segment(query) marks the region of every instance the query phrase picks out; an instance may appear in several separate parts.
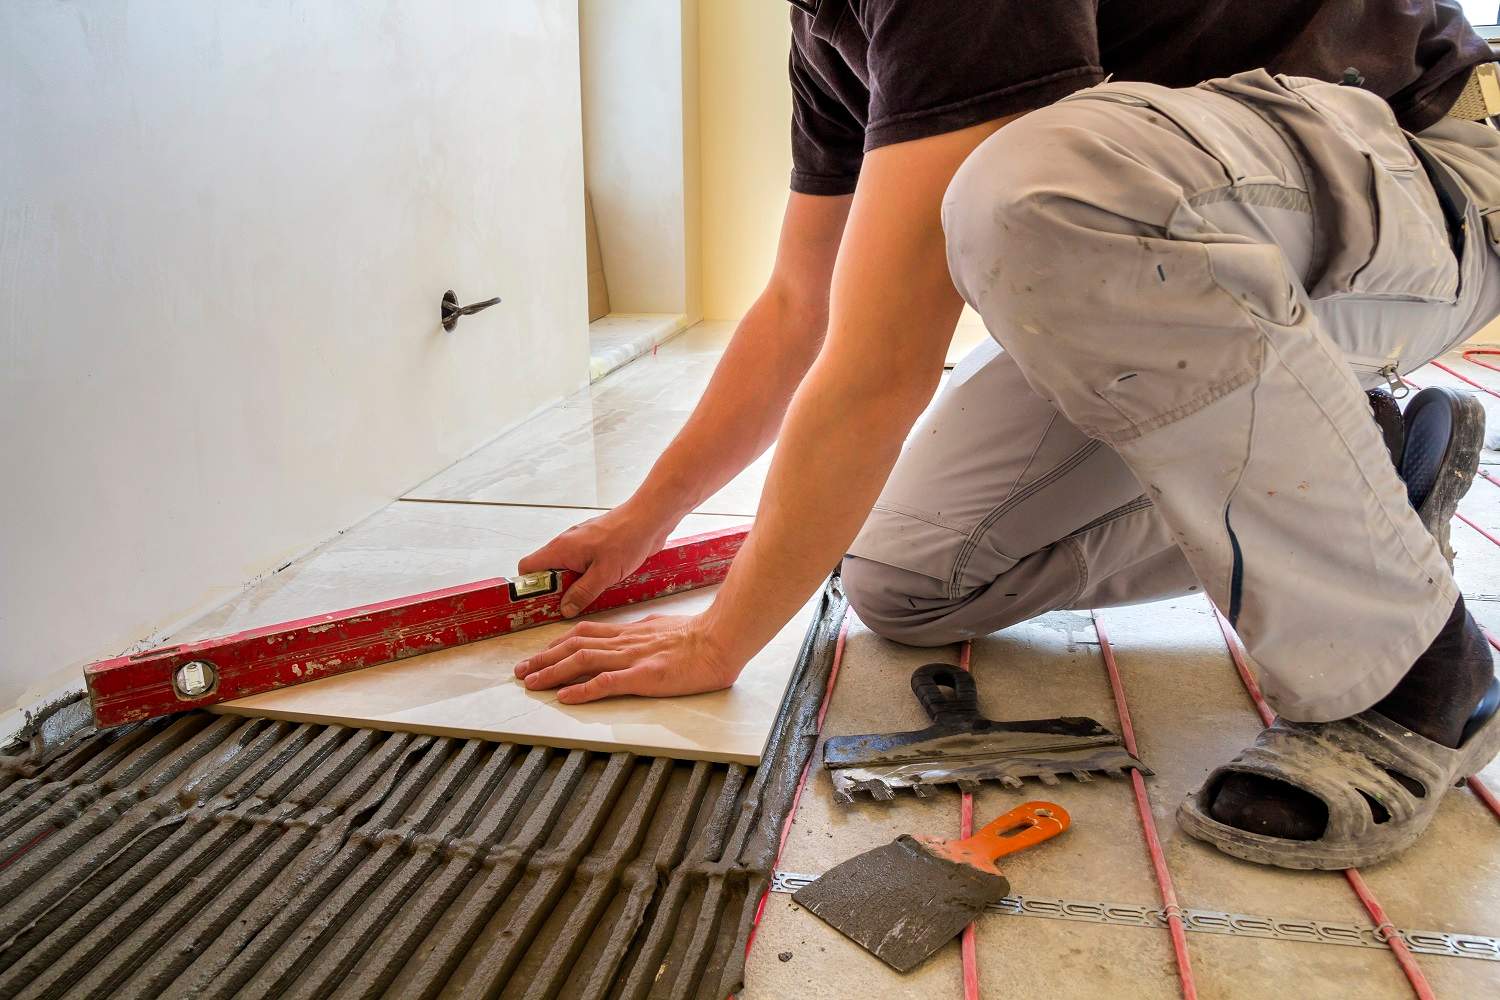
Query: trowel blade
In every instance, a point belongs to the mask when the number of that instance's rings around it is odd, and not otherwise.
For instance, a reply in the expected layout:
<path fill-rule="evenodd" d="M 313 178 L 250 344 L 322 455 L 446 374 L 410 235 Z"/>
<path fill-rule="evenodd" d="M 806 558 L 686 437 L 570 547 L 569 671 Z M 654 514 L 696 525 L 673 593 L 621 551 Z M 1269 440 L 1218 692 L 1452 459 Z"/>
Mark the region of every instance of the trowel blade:
<path fill-rule="evenodd" d="M 896 970 L 908 972 L 956 936 L 988 905 L 1002 899 L 1009 893 L 1009 880 L 935 855 L 909 835 L 903 835 L 892 842 L 841 863 L 795 893 L 793 899 Z"/>

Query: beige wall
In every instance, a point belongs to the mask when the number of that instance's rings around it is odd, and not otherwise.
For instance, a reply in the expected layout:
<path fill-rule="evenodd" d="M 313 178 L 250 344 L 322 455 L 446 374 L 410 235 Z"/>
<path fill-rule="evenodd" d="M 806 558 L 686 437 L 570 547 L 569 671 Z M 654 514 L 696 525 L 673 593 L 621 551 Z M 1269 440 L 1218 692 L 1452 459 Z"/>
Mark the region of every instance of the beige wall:
<path fill-rule="evenodd" d="M 585 162 L 612 311 L 685 314 L 697 319 L 697 181 L 695 61 L 697 0 L 580 0 L 579 11 Z"/>
<path fill-rule="evenodd" d="M 772 266 L 791 165 L 790 138 L 791 93 L 786 70 L 790 40 L 789 5 L 758 0 L 712 0 L 703 4 L 699 34 L 703 244 L 702 255 L 703 314 L 710 319 L 738 319 L 758 294 Z M 978 316 L 965 307 L 961 324 L 983 326 Z"/>
<path fill-rule="evenodd" d="M 33 682 L 88 659 L 112 654 L 210 605 L 351 523 L 586 379 L 587 356 L 577 0 L 452 0 L 439 12 L 418 0 L 285 0 L 271 5 L 205 0 L 76 4 L 21 0 L 0 4 L 0 201 L 0 467 L 5 500 L 0 530 L 0 704 Z M 451 286 L 465 302 L 500 294 L 505 302 L 444 334 L 437 322 L 441 294 Z"/>
<path fill-rule="evenodd" d="M 781 0 L 708 0 L 701 7 L 699 33 L 699 118 L 702 172 L 702 279 L 704 316 L 716 319 L 737 319 L 754 299 L 769 272 L 786 195 L 790 164 L 790 90 L 787 75 L 787 56 L 790 36 L 789 5 Z"/>

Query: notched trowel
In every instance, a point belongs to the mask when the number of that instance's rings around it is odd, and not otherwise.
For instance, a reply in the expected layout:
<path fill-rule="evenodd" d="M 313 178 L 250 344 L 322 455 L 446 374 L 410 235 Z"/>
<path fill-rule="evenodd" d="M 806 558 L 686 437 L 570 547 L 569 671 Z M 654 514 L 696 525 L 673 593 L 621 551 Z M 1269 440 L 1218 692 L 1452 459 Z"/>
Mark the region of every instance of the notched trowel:
<path fill-rule="evenodd" d="M 911 687 L 934 724 L 916 732 L 833 737 L 824 744 L 824 763 L 831 775 L 836 800 L 853 803 L 856 793 L 867 792 L 876 799 L 891 800 L 895 789 L 906 788 L 923 797 L 933 785 L 954 784 L 972 792 L 981 780 L 999 781 L 1009 787 L 1020 787 L 1023 778 L 1034 777 L 1053 785 L 1061 774 L 1089 781 L 1092 772 L 1121 776 L 1131 767 L 1148 776 L 1154 773 L 1124 747 L 1120 737 L 1091 718 L 1075 717 L 1017 721 L 994 721 L 980 715 L 973 675 L 947 664 L 928 664 L 913 671 Z"/>

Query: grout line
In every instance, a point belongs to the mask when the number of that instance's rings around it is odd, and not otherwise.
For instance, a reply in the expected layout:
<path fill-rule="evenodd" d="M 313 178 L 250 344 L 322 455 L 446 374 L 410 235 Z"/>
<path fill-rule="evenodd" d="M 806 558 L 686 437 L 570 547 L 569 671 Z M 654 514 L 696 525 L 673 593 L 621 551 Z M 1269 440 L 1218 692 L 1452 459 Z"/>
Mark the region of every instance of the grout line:
<path fill-rule="evenodd" d="M 1343 871 L 1347 881 L 1376 924 L 1376 932 L 1384 937 L 1391 952 L 1405 974 L 1416 996 L 1421 1000 L 1434 1000 L 1434 995 L 1426 978 L 1415 958 L 1357 869 L 1351 867 Z M 1219 624 L 1230 656 L 1260 717 L 1268 728 L 1274 721 L 1276 716 L 1264 699 L 1250 672 L 1239 643 L 1228 622 L 1215 606 L 1214 615 Z"/>
<path fill-rule="evenodd" d="M 402 496 L 395 501 L 402 503 L 420 503 L 519 508 L 606 511 L 615 509 L 611 507 L 580 505 L 471 500 L 463 499 L 433 498 Z"/>
<path fill-rule="evenodd" d="M 1197 1000 L 1197 992 L 1187 944 L 1185 923 L 1155 824 L 1148 792 L 1139 769 L 1131 768 L 1130 773 L 1139 817 L 1163 905 L 1162 914 L 1168 925 L 1184 1000 Z M 1123 684 L 1107 633 L 1096 611 L 1090 611 L 1120 721 L 1122 739 L 1128 752 L 1140 758 Z"/>
<path fill-rule="evenodd" d="M 605 512 L 615 509 L 614 507 L 577 504 L 535 503 L 522 502 L 413 497 L 406 496 L 397 498 L 396 502 L 410 503 L 442 504 L 531 509 L 545 509 L 595 511 Z M 741 519 L 755 517 L 755 512 L 746 513 L 697 511 L 690 511 L 688 516 L 702 516 Z"/>

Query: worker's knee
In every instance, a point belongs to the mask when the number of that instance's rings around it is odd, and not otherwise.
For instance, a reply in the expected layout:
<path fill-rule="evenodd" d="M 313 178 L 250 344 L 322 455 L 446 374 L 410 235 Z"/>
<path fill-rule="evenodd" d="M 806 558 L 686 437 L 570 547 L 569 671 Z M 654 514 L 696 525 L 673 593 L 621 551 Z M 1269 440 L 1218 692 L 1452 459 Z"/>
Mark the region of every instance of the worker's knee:
<path fill-rule="evenodd" d="M 880 562 L 850 555 L 846 557 L 842 565 L 841 576 L 845 593 L 863 624 L 884 638 L 914 646 L 936 646 L 958 641 L 966 636 L 957 634 L 955 626 L 945 621 L 947 612 L 954 603 L 943 596 L 945 582 Z"/>

